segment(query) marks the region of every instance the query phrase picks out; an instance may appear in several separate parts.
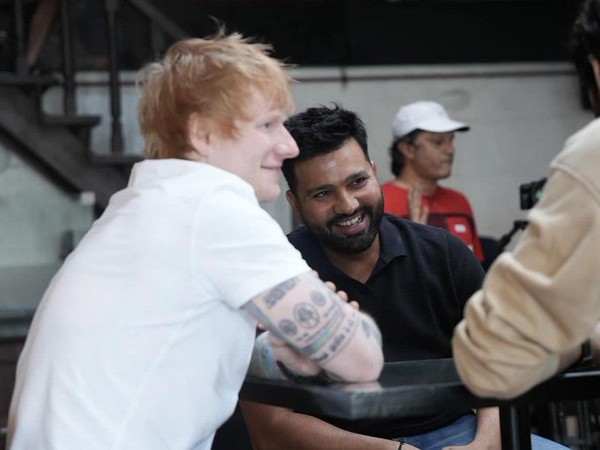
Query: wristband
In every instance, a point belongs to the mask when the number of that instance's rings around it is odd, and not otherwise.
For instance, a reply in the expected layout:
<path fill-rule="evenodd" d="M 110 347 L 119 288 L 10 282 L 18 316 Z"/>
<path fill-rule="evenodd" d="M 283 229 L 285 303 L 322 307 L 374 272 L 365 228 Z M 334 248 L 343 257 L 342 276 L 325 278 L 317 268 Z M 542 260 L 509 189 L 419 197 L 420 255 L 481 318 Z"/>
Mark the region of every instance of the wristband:
<path fill-rule="evenodd" d="M 579 356 L 576 361 L 571 364 L 568 368 L 568 370 L 586 369 L 593 361 L 591 343 L 592 342 L 588 339 L 581 344 L 581 351 Z"/>

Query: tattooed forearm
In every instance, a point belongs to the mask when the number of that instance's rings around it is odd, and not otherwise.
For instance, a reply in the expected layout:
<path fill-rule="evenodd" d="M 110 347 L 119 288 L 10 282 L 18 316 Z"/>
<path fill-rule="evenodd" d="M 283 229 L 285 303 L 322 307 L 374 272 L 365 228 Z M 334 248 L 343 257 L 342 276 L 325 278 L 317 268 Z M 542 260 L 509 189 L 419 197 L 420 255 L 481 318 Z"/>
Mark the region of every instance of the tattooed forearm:
<path fill-rule="evenodd" d="M 286 294 L 296 286 L 298 282 L 297 278 L 291 278 L 278 285 L 272 289 L 266 294 L 265 298 L 265 302 L 266 306 L 270 309 L 274 307 Z"/>
<path fill-rule="evenodd" d="M 362 323 L 362 326 L 366 336 L 369 337 L 373 336 L 373 337 L 381 346 L 382 342 L 382 337 L 379 328 L 375 324 L 372 318 L 368 317 L 369 316 L 365 316 L 361 319 Z"/>
<path fill-rule="evenodd" d="M 327 362 L 341 352 L 355 337 L 358 333 L 374 339 L 377 328 L 368 318 L 364 318 L 363 314 L 341 301 L 338 295 L 327 286 L 313 276 L 309 279 L 303 274 L 280 284 L 255 298 L 244 307 L 247 311 L 275 336 L 300 351 L 303 355 L 320 364 Z"/>
<path fill-rule="evenodd" d="M 345 347 L 359 327 L 358 312 L 354 311 L 344 311 L 342 304 L 338 302 L 334 293 L 330 291 L 322 291 L 316 290 L 310 293 L 314 304 L 304 303 L 296 306 L 294 310 L 294 317 L 298 330 L 296 340 L 302 353 L 310 357 L 317 362 L 321 363 L 327 361 Z M 320 326 L 316 327 L 321 322 L 325 322 Z"/>
<path fill-rule="evenodd" d="M 247 302 L 243 308 L 245 310 L 267 329 L 273 329 L 273 323 L 265 313 L 252 302 Z"/>
<path fill-rule="evenodd" d="M 256 338 L 254 349 L 248 371 L 249 375 L 265 378 L 276 379 L 285 379 L 285 377 L 278 366 L 272 348 L 267 341 L 267 333 L 263 333 Z"/>

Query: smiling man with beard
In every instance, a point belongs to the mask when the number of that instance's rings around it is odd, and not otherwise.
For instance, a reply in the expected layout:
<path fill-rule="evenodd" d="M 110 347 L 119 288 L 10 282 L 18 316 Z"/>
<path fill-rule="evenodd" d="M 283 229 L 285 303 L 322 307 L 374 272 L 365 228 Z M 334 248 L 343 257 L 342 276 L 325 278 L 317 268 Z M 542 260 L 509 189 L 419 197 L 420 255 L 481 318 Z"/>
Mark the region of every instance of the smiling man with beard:
<path fill-rule="evenodd" d="M 382 333 L 385 361 L 413 360 L 451 357 L 451 339 L 453 328 L 461 320 L 464 303 L 481 284 L 483 271 L 476 257 L 462 241 L 445 230 L 420 224 L 384 213 L 384 199 L 367 149 L 367 136 L 363 123 L 355 113 L 336 106 L 311 108 L 288 119 L 285 125 L 299 146 L 299 156 L 284 162 L 283 170 L 289 187 L 287 198 L 302 225 L 287 236 L 322 279 L 332 281 L 378 322 Z M 300 450 L 324 449 L 333 450 L 408 449 L 412 446 L 423 449 L 440 449 L 447 446 L 472 444 L 488 448 L 499 448 L 500 442 L 496 408 L 479 410 L 477 414 L 467 410 L 422 417 L 351 422 L 326 420 L 297 413 L 286 409 L 257 403 L 242 402 L 242 407 L 254 448 L 261 450 L 273 449 Z M 542 444 L 557 445 L 536 436 L 533 442 L 535 449 L 545 448 Z"/>
<path fill-rule="evenodd" d="M 483 271 L 476 257 L 460 239 L 443 229 L 425 225 L 384 213 L 384 198 L 368 153 L 366 130 L 360 118 L 353 112 L 334 106 L 312 108 L 291 117 L 284 124 L 299 146 L 299 156 L 284 162 L 283 169 L 289 188 L 287 198 L 302 225 L 288 235 L 289 240 L 301 253 L 311 268 L 317 271 L 322 279 L 332 281 L 376 320 L 382 333 L 385 361 L 413 360 L 451 357 L 451 339 L 454 326 L 462 319 L 465 302 L 481 284 Z M 390 419 L 356 422 L 324 420 L 278 407 L 242 401 L 242 408 L 254 447 L 258 450 L 376 450 L 395 450 L 399 448 L 441 449 L 448 446 L 471 445 L 481 448 L 500 448 L 499 427 L 496 408 L 480 409 L 476 414 L 470 410 L 406 419 Z M 560 448 L 556 443 L 534 436 L 533 449 Z"/>

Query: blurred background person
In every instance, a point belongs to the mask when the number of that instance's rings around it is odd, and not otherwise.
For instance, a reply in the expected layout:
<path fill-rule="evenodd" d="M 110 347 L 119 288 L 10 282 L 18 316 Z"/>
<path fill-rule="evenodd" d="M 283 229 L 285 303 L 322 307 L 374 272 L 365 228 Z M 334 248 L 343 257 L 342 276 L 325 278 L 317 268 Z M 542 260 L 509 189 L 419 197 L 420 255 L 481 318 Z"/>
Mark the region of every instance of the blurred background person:
<path fill-rule="evenodd" d="M 465 123 L 452 120 L 441 104 L 431 101 L 418 101 L 405 105 L 399 109 L 392 124 L 393 141 L 390 147 L 391 169 L 396 178 L 382 185 L 385 202 L 385 211 L 398 216 L 408 218 L 416 222 L 444 228 L 461 239 L 475 254 L 481 263 L 485 259 L 480 241 L 471 205 L 465 195 L 458 191 L 438 185 L 440 180 L 448 178 L 452 172 L 452 166 L 456 149 L 454 143 L 455 133 L 468 131 L 470 127 Z"/>

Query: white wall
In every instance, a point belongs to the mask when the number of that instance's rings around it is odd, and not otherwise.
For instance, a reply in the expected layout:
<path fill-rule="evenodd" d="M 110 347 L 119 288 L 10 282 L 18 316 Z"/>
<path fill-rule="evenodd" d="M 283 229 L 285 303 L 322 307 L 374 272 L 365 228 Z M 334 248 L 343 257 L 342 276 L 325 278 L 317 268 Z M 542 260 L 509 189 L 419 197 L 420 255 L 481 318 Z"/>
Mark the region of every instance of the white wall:
<path fill-rule="evenodd" d="M 448 65 L 418 67 L 334 68 L 298 68 L 293 75 L 300 81 L 293 86 L 298 111 L 314 105 L 336 102 L 359 113 L 367 125 L 371 155 L 378 166 L 380 182 L 390 179 L 388 148 L 391 141 L 391 122 L 399 106 L 418 99 L 436 100 L 445 105 L 452 117 L 471 124 L 471 131 L 456 135 L 457 151 L 454 174 L 445 184 L 463 191 L 472 201 L 480 233 L 499 237 L 511 229 L 514 220 L 524 218 L 524 213 L 519 209 L 518 184 L 546 176 L 548 164 L 568 136 L 592 119 L 591 113 L 582 109 L 575 75 L 568 63 L 542 64 Z M 92 209 L 52 185 L 8 148 L 0 149 L 0 265 L 32 265 L 57 261 L 60 256 L 60 239 L 65 230 L 84 230 L 91 222 Z M 102 124 L 92 133 L 93 149 L 100 154 L 108 150 L 110 123 L 107 88 L 94 83 L 105 79 L 103 74 L 86 74 L 80 79 L 85 84 L 77 90 L 81 96 L 77 107 L 80 113 L 105 115 Z M 137 103 L 132 74 L 124 74 L 123 79 L 128 83 L 124 90 L 123 111 L 124 131 L 128 152 L 140 152 L 143 145 L 136 122 Z M 265 206 L 287 232 L 291 227 L 291 213 L 283 197 Z M 60 110 L 60 91 L 48 92 L 45 108 L 50 112 Z"/>
<path fill-rule="evenodd" d="M 379 168 L 379 178 L 382 183 L 392 178 L 388 148 L 391 142 L 391 123 L 398 108 L 405 103 L 424 99 L 438 101 L 446 107 L 451 117 L 471 124 L 471 131 L 457 134 L 456 141 L 457 150 L 453 174 L 444 184 L 462 191 L 468 196 L 473 206 L 480 233 L 498 237 L 510 231 L 514 220 L 524 218 L 524 213 L 519 206 L 519 184 L 544 177 L 550 160 L 560 151 L 565 138 L 592 119 L 591 112 L 581 108 L 577 79 L 570 64 L 564 63 L 539 64 L 450 65 L 419 67 L 348 68 L 343 75 L 339 69 L 319 70 L 304 69 L 297 71 L 297 78 L 303 80 L 294 87 L 298 111 L 319 104 L 329 104 L 332 100 L 357 112 L 366 123 L 371 156 Z M 321 81 L 327 77 L 332 78 L 329 82 Z"/>

